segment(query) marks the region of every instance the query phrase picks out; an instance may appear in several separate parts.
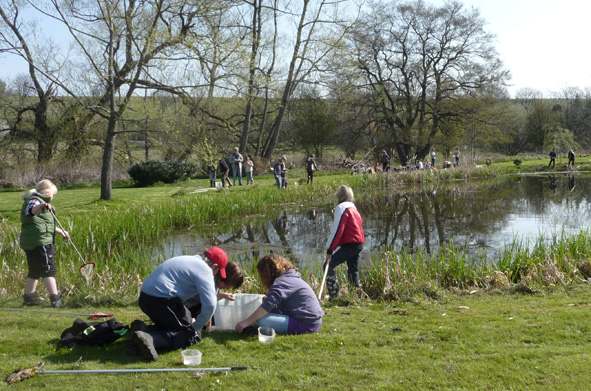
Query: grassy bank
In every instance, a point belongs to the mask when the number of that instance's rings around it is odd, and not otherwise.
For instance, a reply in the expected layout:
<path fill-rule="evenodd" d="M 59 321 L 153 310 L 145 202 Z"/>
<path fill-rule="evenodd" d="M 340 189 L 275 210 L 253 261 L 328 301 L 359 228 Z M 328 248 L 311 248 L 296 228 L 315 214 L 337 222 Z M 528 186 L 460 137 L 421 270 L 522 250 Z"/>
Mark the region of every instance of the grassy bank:
<path fill-rule="evenodd" d="M 346 183 L 355 188 L 361 206 L 383 208 L 379 202 L 373 202 L 381 193 L 401 192 L 400 181 L 443 182 L 455 181 L 457 175 L 478 187 L 477 178 L 488 178 L 499 175 L 494 166 L 472 169 L 446 170 L 371 176 L 354 176 L 343 174 L 319 176 L 314 186 L 298 185 L 302 173 L 292 174 L 290 190 L 286 191 L 275 189 L 271 177 L 258 178 L 255 186 L 234 187 L 223 191 L 197 192 L 206 185 L 205 181 L 186 182 L 180 185 L 114 189 L 114 201 L 104 202 L 96 201 L 97 188 L 69 189 L 60 192 L 55 202 L 61 220 L 72 233 L 73 240 L 87 258 L 97 263 L 96 277 L 88 285 L 78 273 L 79 262 L 73 248 L 59 241 L 59 279 L 61 287 L 71 305 L 96 304 L 127 304 L 135 299 L 142 279 L 154 266 L 153 247 L 175 231 L 199 231 L 268 212 L 272 209 L 292 205 L 332 205 L 334 191 L 339 184 Z M 589 277 L 581 267 L 591 256 L 591 234 L 584 232 L 577 236 L 558 239 L 552 244 L 539 243 L 532 249 L 517 244 L 509 248 L 496 260 L 471 261 L 462 249 L 449 246 L 432 255 L 421 251 L 410 253 L 387 253 L 375 257 L 370 268 L 362 273 L 363 283 L 372 298 L 406 298 L 443 289 L 468 289 L 495 286 L 502 277 L 494 272 L 500 271 L 510 283 L 525 283 L 531 285 L 550 285 L 575 283 Z M 13 297 L 20 295 L 26 271 L 25 257 L 18 245 L 20 193 L 0 193 L 0 210 L 5 218 L 0 224 L 0 296 Z M 303 273 L 314 287 L 317 283 L 319 270 L 308 270 Z M 244 289 L 255 290 L 259 284 L 251 283 Z"/>
<path fill-rule="evenodd" d="M 278 337 L 272 345 L 262 345 L 254 338 L 242 338 L 230 333 L 209 334 L 197 347 L 204 353 L 202 367 L 249 365 L 249 371 L 195 378 L 188 374 L 69 376 L 40 376 L 10 387 L 16 390 L 45 389 L 49 390 L 102 389 L 134 390 L 245 389 L 471 389 L 585 389 L 591 380 L 591 374 L 588 370 L 591 316 L 588 286 L 580 286 L 532 296 L 482 294 L 464 295 L 447 294 L 438 300 L 423 300 L 413 303 L 388 303 L 360 302 L 345 306 L 326 308 L 325 322 L 319 335 Z M 169 367 L 180 367 L 180 352 L 164 353 L 158 362 L 146 364 L 128 353 L 125 341 L 121 340 L 105 348 L 83 348 L 56 350 L 53 343 L 63 329 L 71 324 L 72 316 L 58 314 L 66 310 L 49 310 L 52 314 L 29 312 L 9 312 L 1 310 L 0 372 L 3 376 L 17 368 L 32 366 L 42 359 L 50 369 L 67 369 Z M 140 315 L 137 308 L 111 308 L 121 322 L 128 322 Z M 99 309 L 83 308 L 81 312 Z"/>

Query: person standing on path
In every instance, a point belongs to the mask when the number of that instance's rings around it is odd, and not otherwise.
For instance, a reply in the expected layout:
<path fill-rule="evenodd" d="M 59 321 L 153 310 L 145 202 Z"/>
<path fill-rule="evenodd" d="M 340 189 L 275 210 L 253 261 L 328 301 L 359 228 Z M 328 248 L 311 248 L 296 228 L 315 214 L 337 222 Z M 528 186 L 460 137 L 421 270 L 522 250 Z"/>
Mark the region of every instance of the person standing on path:
<path fill-rule="evenodd" d="M 245 164 L 245 171 L 247 178 L 247 184 L 253 184 L 254 182 L 253 178 L 254 168 L 254 163 L 250 155 L 247 155 L 247 158 Z"/>
<path fill-rule="evenodd" d="M 229 177 L 230 169 L 227 160 L 226 162 L 226 158 L 222 157 L 219 161 L 218 163 L 218 167 L 222 176 L 222 187 L 225 187 L 227 182 L 228 187 L 229 187 L 233 186 L 229 179 Z"/>
<path fill-rule="evenodd" d="M 333 221 L 327 243 L 327 253 L 323 270 L 328 262 L 328 272 L 326 282 L 327 287 L 330 298 L 333 299 L 337 297 L 339 292 L 339 287 L 335 270 L 337 266 L 345 262 L 347 263 L 349 284 L 355 287 L 360 294 L 362 291 L 360 280 L 358 267 L 359 259 L 365 240 L 365 236 L 363 226 L 363 220 L 354 203 L 354 196 L 353 191 L 349 186 L 341 185 L 336 194 L 338 204 L 335 209 Z"/>
<path fill-rule="evenodd" d="M 243 160 L 244 160 L 242 155 L 239 151 L 239 147 L 235 147 L 233 152 L 231 156 L 232 169 L 233 179 L 233 185 L 236 185 L 236 179 L 238 178 L 239 185 L 241 186 L 242 184 L 242 168 Z"/>
<path fill-rule="evenodd" d="M 548 166 L 548 168 L 555 168 L 555 163 L 557 155 L 554 149 L 550 151 L 549 156 L 550 160 Z"/>
<path fill-rule="evenodd" d="M 310 154 L 306 160 L 307 181 L 307 185 L 313 183 L 314 172 L 318 170 L 314 157 L 314 155 Z"/>
<path fill-rule="evenodd" d="M 225 293 L 217 293 L 216 289 L 239 288 L 245 279 L 237 264 L 228 261 L 228 257 L 224 250 L 218 247 L 211 247 L 204 252 L 203 257 L 199 255 L 174 257 L 163 262 L 144 280 L 138 302 L 140 308 L 153 322 L 154 326 L 147 326 L 142 320 L 134 320 L 131 325 L 131 341 L 147 361 L 155 361 L 158 357 L 158 351 L 185 348 L 200 341 L 202 329 L 208 327 L 217 305 L 218 297 L 233 300 L 233 295 Z M 199 309 L 191 311 L 188 302 Z"/>
<path fill-rule="evenodd" d="M 436 151 L 433 149 L 431 153 L 431 168 L 435 168 L 436 162 Z"/>
<path fill-rule="evenodd" d="M 58 191 L 57 187 L 49 180 L 45 179 L 37 183 L 34 189 L 30 190 L 23 195 L 23 204 L 21 210 L 21 223 L 20 246 L 26 254 L 28 263 L 28 271 L 23 298 L 23 305 L 41 305 L 41 300 L 36 291 L 38 280 L 43 277 L 45 286 L 49 295 L 51 305 L 55 308 L 63 306 L 62 299 L 57 287 L 56 276 L 57 269 L 55 259 L 55 237 L 57 233 L 66 240 L 70 239 L 69 233 L 57 227 L 54 215 L 55 210 L 51 202 Z"/>
<path fill-rule="evenodd" d="M 568 168 L 575 168 L 575 154 L 573 150 L 574 149 L 569 149 L 568 154 Z"/>

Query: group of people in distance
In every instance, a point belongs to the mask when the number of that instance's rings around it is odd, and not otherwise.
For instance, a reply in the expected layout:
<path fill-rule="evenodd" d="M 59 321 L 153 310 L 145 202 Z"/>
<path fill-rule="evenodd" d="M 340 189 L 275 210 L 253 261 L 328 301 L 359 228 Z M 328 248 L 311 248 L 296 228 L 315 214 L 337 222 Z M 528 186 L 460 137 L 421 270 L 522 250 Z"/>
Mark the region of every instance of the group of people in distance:
<path fill-rule="evenodd" d="M 147 360 L 156 360 L 159 352 L 186 347 L 201 341 L 203 331 L 210 331 L 218 299 L 234 300 L 234 296 L 222 290 L 240 288 L 245 278 L 239 264 L 230 261 L 225 251 L 217 246 L 205 250 L 202 255 L 189 255 L 174 257 L 163 262 L 143 281 L 138 302 L 139 308 L 152 320 L 150 325 L 141 320 L 135 320 L 130 324 L 131 340 L 137 351 Z M 301 277 L 293 263 L 281 256 L 272 254 L 262 257 L 257 264 L 258 275 L 266 293 L 261 305 L 251 314 L 236 325 L 235 331 L 239 333 L 254 334 L 256 326 L 273 328 L 278 334 L 298 334 L 319 332 L 324 314 L 319 299 L 311 288 Z M 49 180 L 42 180 L 31 190 L 24 194 L 21 212 L 21 229 L 20 244 L 27 256 L 28 270 L 24 293 L 24 305 L 40 305 L 41 300 L 36 291 L 38 279 L 44 279 L 52 307 L 60 307 L 63 303 L 56 284 L 55 239 L 56 233 L 69 241 L 69 233 L 59 228 L 56 223 L 55 210 L 52 202 L 58 188 Z M 365 239 L 362 217 L 356 209 L 352 188 L 342 185 L 336 193 L 338 202 L 326 247 L 327 252 L 323 267 L 328 269 L 326 282 L 329 296 L 332 300 L 340 294 L 335 268 L 347 262 L 349 285 L 361 291 L 358 263 Z"/>
<path fill-rule="evenodd" d="M 575 159 L 576 157 L 573 149 L 572 148 L 568 150 L 567 157 L 568 159 L 567 168 L 574 168 L 575 166 Z M 555 168 L 557 155 L 556 151 L 553 148 L 549 153 L 549 161 L 548 168 Z"/>
<path fill-rule="evenodd" d="M 437 152 L 433 148 L 430 153 L 430 161 L 424 162 L 418 159 L 415 159 L 415 163 L 413 168 L 418 170 L 436 168 L 437 158 Z M 391 158 L 386 149 L 384 149 L 380 154 L 379 160 L 381 164 L 382 172 L 390 172 L 390 164 Z M 452 154 L 452 162 L 445 160 L 442 164 L 443 168 L 455 167 L 459 167 L 460 163 L 460 153 L 458 148 Z"/>
<path fill-rule="evenodd" d="M 223 187 L 236 185 L 236 180 L 241 187 L 244 173 L 247 179 L 247 184 L 254 184 L 254 163 L 251 156 L 247 155 L 245 160 L 238 147 L 235 147 L 233 152 L 227 157 L 223 157 L 218 161 L 217 166 L 213 162 L 209 162 L 207 166 L 207 172 L 210 182 L 210 187 L 216 187 L 217 175 L 218 170 L 221 175 L 221 183 Z M 232 182 L 230 182 L 230 174 L 232 177 Z"/>
<path fill-rule="evenodd" d="M 250 155 L 246 155 L 246 160 L 241 153 L 238 147 L 235 147 L 233 152 L 227 157 L 223 157 L 218 161 L 217 166 L 212 162 L 207 164 L 207 172 L 210 182 L 210 187 L 216 187 L 217 176 L 218 172 L 221 174 L 221 183 L 222 187 L 230 187 L 237 184 L 242 185 L 242 178 L 245 174 L 247 179 L 247 184 L 254 184 L 254 171 L 255 167 L 253 159 Z M 287 157 L 283 155 L 272 164 L 271 170 L 273 173 L 277 187 L 281 189 L 286 189 L 288 185 L 287 170 Z M 308 155 L 305 162 L 307 175 L 307 184 L 313 183 L 314 172 L 318 170 L 314 155 Z M 232 175 L 232 181 L 229 180 Z"/>

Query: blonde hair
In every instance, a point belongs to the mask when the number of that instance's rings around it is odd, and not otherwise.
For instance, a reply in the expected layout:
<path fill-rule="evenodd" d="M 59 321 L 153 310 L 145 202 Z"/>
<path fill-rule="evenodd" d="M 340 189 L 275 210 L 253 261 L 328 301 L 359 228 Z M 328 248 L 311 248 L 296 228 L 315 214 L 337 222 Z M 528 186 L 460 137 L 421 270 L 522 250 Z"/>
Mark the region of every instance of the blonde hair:
<path fill-rule="evenodd" d="M 58 190 L 55 184 L 51 181 L 47 179 L 43 179 L 36 184 L 35 188 L 35 192 L 44 197 L 48 197 L 50 198 L 57 194 Z"/>
<path fill-rule="evenodd" d="M 335 194 L 339 203 L 346 202 L 354 202 L 354 195 L 353 191 L 351 187 L 345 185 L 341 185 Z"/>

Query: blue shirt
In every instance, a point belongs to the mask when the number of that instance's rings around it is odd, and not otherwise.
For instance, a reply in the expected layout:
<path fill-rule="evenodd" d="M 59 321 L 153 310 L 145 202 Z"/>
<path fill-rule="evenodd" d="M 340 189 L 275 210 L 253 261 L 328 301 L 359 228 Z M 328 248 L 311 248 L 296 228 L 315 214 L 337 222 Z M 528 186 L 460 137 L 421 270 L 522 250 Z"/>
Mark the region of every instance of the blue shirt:
<path fill-rule="evenodd" d="M 177 297 L 184 302 L 191 298 L 198 298 L 201 304 L 201 311 L 192 326 L 197 330 L 201 330 L 214 314 L 217 303 L 217 297 L 213 272 L 209 266 L 199 254 L 192 256 L 181 256 L 172 258 L 167 260 L 161 264 L 144 280 L 142 287 L 142 292 L 151 296 L 169 299 Z"/>

